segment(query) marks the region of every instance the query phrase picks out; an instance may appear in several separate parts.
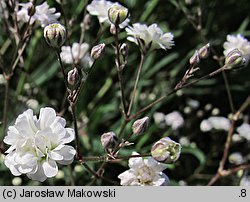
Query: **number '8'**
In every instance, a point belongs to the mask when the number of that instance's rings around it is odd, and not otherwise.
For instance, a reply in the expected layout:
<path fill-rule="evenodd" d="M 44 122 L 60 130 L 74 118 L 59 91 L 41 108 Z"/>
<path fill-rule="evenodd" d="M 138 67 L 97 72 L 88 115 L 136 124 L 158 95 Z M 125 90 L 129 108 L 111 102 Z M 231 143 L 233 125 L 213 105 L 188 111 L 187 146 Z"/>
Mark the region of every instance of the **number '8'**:
<path fill-rule="evenodd" d="M 246 197 L 246 189 L 241 189 L 241 197 Z"/>

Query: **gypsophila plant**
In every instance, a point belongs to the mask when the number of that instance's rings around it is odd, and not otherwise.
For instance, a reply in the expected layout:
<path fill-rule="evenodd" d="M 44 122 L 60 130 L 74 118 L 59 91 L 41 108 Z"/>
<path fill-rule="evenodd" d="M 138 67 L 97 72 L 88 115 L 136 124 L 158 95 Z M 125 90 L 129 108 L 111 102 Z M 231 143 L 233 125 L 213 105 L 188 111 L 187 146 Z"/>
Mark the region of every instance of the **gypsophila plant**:
<path fill-rule="evenodd" d="M 232 0 L 223 3 L 213 0 L 208 2 L 176 0 L 166 1 L 113 1 L 101 0 L 79 1 L 47 1 L 43 0 L 17 1 L 0 1 L 0 94 L 2 98 L 0 114 L 0 172 L 3 176 L 0 180 L 0 185 L 102 185 L 143 186 L 188 185 L 249 185 L 249 155 L 250 127 L 249 121 L 250 85 L 248 81 L 250 52 L 249 29 L 248 1 L 244 0 L 244 7 Z M 230 9 L 233 4 L 235 9 L 230 13 L 220 11 Z"/>

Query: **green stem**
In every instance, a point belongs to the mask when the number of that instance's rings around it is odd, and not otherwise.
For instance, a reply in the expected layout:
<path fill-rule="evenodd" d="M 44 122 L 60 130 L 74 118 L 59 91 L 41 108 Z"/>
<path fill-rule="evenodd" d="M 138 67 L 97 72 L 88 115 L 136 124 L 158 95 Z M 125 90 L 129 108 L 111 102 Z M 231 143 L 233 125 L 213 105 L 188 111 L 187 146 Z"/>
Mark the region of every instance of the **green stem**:
<path fill-rule="evenodd" d="M 230 88 L 227 77 L 226 73 L 223 71 L 222 72 L 223 78 L 224 80 L 227 93 L 230 106 L 232 114 L 233 113 L 235 112 L 235 109 L 232 96 L 230 89 Z"/>
<path fill-rule="evenodd" d="M 141 73 L 142 67 L 144 60 L 144 54 L 145 53 L 141 52 L 141 58 L 137 73 L 136 79 L 133 90 L 132 95 L 129 106 L 127 114 L 127 117 L 129 117 L 131 112 L 135 97 L 137 88 L 138 86 L 139 81 Z"/>
<path fill-rule="evenodd" d="M 9 101 L 8 103 L 9 97 L 9 86 L 10 78 L 9 76 L 5 76 L 6 80 L 5 87 L 5 92 L 4 103 L 3 118 L 3 134 L 5 134 L 7 125 L 7 119 L 8 107 Z"/>
<path fill-rule="evenodd" d="M 59 49 L 57 49 L 56 52 L 56 54 L 60 64 L 61 72 L 63 73 L 64 81 L 66 89 L 67 91 L 68 89 L 68 87 L 67 76 L 65 72 L 61 58 Z"/>
<path fill-rule="evenodd" d="M 73 120 L 75 134 L 76 148 L 77 154 L 76 158 L 79 159 L 80 155 L 80 151 L 79 138 L 77 123 L 76 115 L 76 111 L 75 104 L 71 103 L 70 102 L 72 116 Z"/>
<path fill-rule="evenodd" d="M 115 53 L 116 57 L 116 66 L 118 75 L 119 83 L 121 94 L 121 100 L 123 107 L 123 112 L 126 119 L 127 116 L 127 110 L 125 97 L 124 88 L 122 73 L 121 64 L 119 54 L 119 41 L 118 34 L 119 30 L 118 32 L 119 27 L 117 26 L 114 28 L 116 29 L 114 37 L 115 39 L 115 49 L 116 55 Z"/>

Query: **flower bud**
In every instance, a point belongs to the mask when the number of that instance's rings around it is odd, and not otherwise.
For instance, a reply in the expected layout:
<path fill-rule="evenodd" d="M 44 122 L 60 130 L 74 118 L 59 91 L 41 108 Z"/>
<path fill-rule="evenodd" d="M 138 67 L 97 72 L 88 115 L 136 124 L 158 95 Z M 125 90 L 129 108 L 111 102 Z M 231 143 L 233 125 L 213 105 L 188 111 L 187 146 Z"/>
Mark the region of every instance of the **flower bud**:
<path fill-rule="evenodd" d="M 99 59 L 100 58 L 104 55 L 105 49 L 105 44 L 103 43 L 101 44 L 99 44 L 93 47 L 91 51 L 91 57 L 95 60 Z"/>
<path fill-rule="evenodd" d="M 190 59 L 189 62 L 191 66 L 197 66 L 200 61 L 200 59 L 198 51 L 196 50 L 194 54 Z"/>
<path fill-rule="evenodd" d="M 33 4 L 28 8 L 27 12 L 28 10 L 28 15 L 31 17 L 35 14 L 36 10 L 34 5 Z"/>
<path fill-rule="evenodd" d="M 144 117 L 144 118 L 136 120 L 133 124 L 132 126 L 133 134 L 140 135 L 144 133 L 148 127 L 149 122 L 149 118 L 148 117 Z"/>
<path fill-rule="evenodd" d="M 161 139 L 154 144 L 151 149 L 151 154 L 154 159 L 160 162 L 167 163 L 172 163 L 176 161 L 179 158 L 181 150 L 181 145 L 172 140 L 168 137 L 166 137 Z"/>
<path fill-rule="evenodd" d="M 63 25 L 62 25 L 58 23 L 54 23 L 47 25 L 44 29 L 44 37 L 49 46 L 53 47 L 54 48 L 58 48 L 62 46 L 66 39 L 66 30 Z"/>
<path fill-rule="evenodd" d="M 101 140 L 102 146 L 106 149 L 111 149 L 115 148 L 118 144 L 119 142 L 117 137 L 115 133 L 113 132 L 107 132 L 109 133 L 105 133 L 101 136 Z"/>
<path fill-rule="evenodd" d="M 79 78 L 79 74 L 77 69 L 75 66 L 75 68 L 69 71 L 68 74 L 67 80 L 70 85 L 74 85 L 78 82 Z"/>
<path fill-rule="evenodd" d="M 108 16 L 111 23 L 117 26 L 126 20 L 129 14 L 128 9 L 120 5 L 114 5 L 110 7 L 108 11 Z"/>
<path fill-rule="evenodd" d="M 120 54 L 125 58 L 128 54 L 128 47 L 126 43 L 124 43 L 121 45 L 119 51 L 120 49 Z"/>
<path fill-rule="evenodd" d="M 235 50 L 230 51 L 227 55 L 225 59 L 225 65 L 226 65 L 225 69 L 229 69 L 238 68 L 244 66 L 246 64 L 246 60 L 242 55 L 242 53 L 237 49 L 233 49 Z"/>
<path fill-rule="evenodd" d="M 198 52 L 200 58 L 204 59 L 208 57 L 210 52 L 210 44 L 209 43 L 199 49 Z"/>

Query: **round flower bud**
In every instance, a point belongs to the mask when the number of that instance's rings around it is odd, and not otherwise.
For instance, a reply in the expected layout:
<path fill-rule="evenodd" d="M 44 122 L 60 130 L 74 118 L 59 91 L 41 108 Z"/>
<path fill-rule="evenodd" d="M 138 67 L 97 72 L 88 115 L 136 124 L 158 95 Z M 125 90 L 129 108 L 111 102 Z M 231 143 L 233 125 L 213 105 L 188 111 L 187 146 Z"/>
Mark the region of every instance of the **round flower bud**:
<path fill-rule="evenodd" d="M 168 137 L 166 137 L 161 139 L 154 144 L 151 149 L 151 154 L 154 159 L 160 162 L 165 163 L 172 163 L 176 161 L 179 158 L 181 150 L 181 145 L 172 140 Z"/>
<path fill-rule="evenodd" d="M 226 65 L 225 69 L 229 69 L 238 68 L 244 66 L 246 64 L 246 60 L 242 55 L 242 53 L 237 49 L 233 49 L 235 50 L 230 51 L 227 55 L 225 59 L 225 65 Z"/>
<path fill-rule="evenodd" d="M 95 60 L 99 59 L 100 58 L 104 55 L 105 49 L 105 44 L 103 43 L 101 44 L 99 44 L 93 47 L 91 51 L 91 57 Z"/>
<path fill-rule="evenodd" d="M 144 133 L 148 127 L 149 122 L 149 118 L 148 117 L 144 117 L 144 118 L 136 120 L 133 124 L 132 126 L 133 134 L 140 135 Z"/>
<path fill-rule="evenodd" d="M 199 49 L 198 52 L 200 58 L 204 59 L 208 57 L 210 52 L 210 44 L 209 43 Z"/>
<path fill-rule="evenodd" d="M 54 48 L 58 48 L 62 46 L 66 39 L 66 30 L 64 26 L 58 23 L 54 23 L 47 25 L 44 29 L 44 37 L 49 46 L 53 47 Z"/>
<path fill-rule="evenodd" d="M 196 50 L 194 54 L 190 59 L 189 62 L 191 66 L 197 66 L 199 64 L 200 60 L 199 54 L 197 50 Z"/>
<path fill-rule="evenodd" d="M 68 73 L 67 80 L 70 85 L 74 85 L 78 82 L 79 78 L 79 74 L 77 69 L 75 66 L 75 68 L 69 71 Z"/>
<path fill-rule="evenodd" d="M 126 20 L 129 14 L 128 9 L 120 5 L 114 5 L 110 7 L 108 11 L 108 15 L 110 22 L 117 26 Z"/>
<path fill-rule="evenodd" d="M 111 149 L 115 148 L 118 144 L 119 142 L 117 137 L 115 133 L 111 131 L 112 132 L 104 133 L 101 137 L 101 141 L 102 145 L 104 148 L 105 149 Z"/>

